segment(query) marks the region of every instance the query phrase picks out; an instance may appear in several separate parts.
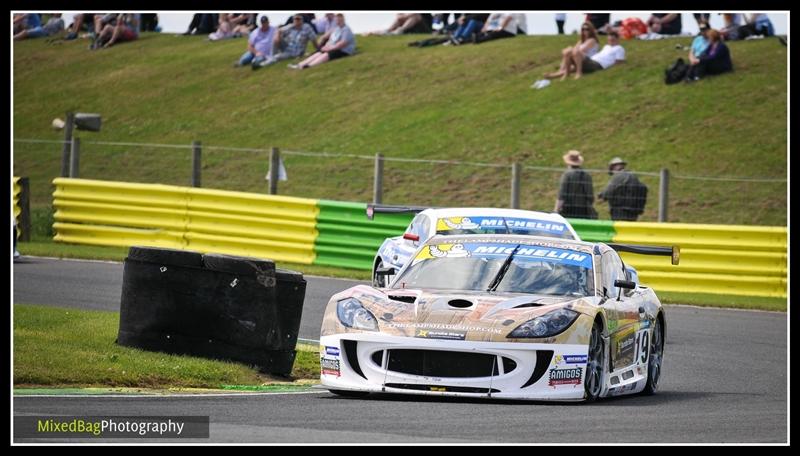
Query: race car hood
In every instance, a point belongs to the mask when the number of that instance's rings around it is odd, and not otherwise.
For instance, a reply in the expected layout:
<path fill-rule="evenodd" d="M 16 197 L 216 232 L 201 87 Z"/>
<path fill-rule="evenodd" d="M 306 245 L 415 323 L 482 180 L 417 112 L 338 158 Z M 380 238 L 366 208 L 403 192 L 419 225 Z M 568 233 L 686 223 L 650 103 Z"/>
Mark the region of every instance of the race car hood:
<path fill-rule="evenodd" d="M 496 293 L 460 291 L 408 289 L 377 289 L 367 286 L 360 285 L 333 296 L 332 303 L 348 298 L 355 298 L 378 319 L 379 332 L 399 336 L 462 340 L 491 341 L 504 340 L 508 334 L 523 323 L 532 319 L 563 307 L 591 316 L 594 297 L 567 297 L 510 293 Z M 333 315 L 327 315 L 323 327 L 323 336 L 327 329 L 333 332 L 335 328 L 325 328 L 329 319 L 338 324 L 334 306 L 329 306 L 329 311 L 333 310 Z"/>

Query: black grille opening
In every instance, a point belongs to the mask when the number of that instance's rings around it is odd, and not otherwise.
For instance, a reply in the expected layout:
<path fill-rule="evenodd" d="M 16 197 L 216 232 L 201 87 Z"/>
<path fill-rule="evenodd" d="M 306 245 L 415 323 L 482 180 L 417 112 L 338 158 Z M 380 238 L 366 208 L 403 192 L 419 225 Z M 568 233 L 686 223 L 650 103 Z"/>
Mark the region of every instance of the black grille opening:
<path fill-rule="evenodd" d="M 458 308 L 468 308 L 473 306 L 473 302 L 463 299 L 453 299 L 448 302 L 448 303 L 451 307 Z"/>
<path fill-rule="evenodd" d="M 475 393 L 482 394 L 487 394 L 490 390 L 489 388 L 469 387 L 458 386 L 438 385 L 412 384 L 394 383 L 388 383 L 384 386 L 391 388 L 426 391 L 447 392 Z M 492 393 L 500 392 L 500 390 L 494 388 L 490 388 Z"/>
<path fill-rule="evenodd" d="M 418 297 L 414 296 L 407 296 L 389 295 L 388 297 L 393 300 L 398 301 L 410 303 L 414 303 Z"/>
<path fill-rule="evenodd" d="M 383 351 L 377 351 L 372 354 L 371 358 L 375 364 L 379 365 L 377 366 L 382 366 L 382 363 Z"/>
<path fill-rule="evenodd" d="M 389 350 L 388 370 L 413 375 L 462 378 L 467 377 L 488 377 L 499 373 L 496 356 L 488 354 L 430 350 L 398 349 L 400 350 Z"/>
<path fill-rule="evenodd" d="M 517 363 L 513 360 L 509 358 L 503 357 L 502 359 L 503 363 L 504 373 L 509 373 L 515 369 L 516 369 L 517 365 Z"/>
<path fill-rule="evenodd" d="M 357 355 L 357 342 L 352 340 L 342 340 L 343 345 L 345 350 L 346 360 L 350 366 L 357 374 L 366 379 L 366 377 L 361 370 Z"/>

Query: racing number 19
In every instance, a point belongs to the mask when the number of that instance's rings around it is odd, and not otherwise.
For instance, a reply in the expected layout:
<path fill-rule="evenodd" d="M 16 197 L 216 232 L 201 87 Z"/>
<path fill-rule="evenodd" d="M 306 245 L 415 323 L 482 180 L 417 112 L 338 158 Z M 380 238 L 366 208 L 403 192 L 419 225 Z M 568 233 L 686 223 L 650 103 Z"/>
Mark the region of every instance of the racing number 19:
<path fill-rule="evenodd" d="M 637 356 L 640 356 L 640 362 L 643 364 L 647 362 L 649 350 L 649 334 L 647 330 L 637 333 L 636 340 Z"/>

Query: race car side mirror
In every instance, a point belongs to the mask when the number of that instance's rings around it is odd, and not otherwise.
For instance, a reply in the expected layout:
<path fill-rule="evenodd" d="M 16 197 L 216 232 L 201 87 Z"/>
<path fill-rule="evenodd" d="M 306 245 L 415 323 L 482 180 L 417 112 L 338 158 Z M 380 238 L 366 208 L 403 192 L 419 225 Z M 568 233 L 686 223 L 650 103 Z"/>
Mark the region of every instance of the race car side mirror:
<path fill-rule="evenodd" d="M 636 289 L 636 283 L 628 280 L 616 279 L 614 282 L 614 286 L 619 288 L 619 292 L 617 297 L 617 301 L 621 301 L 622 291 L 624 289 Z"/>
<path fill-rule="evenodd" d="M 403 238 L 404 239 L 414 241 L 419 241 L 419 235 L 411 233 L 404 233 Z"/>
<path fill-rule="evenodd" d="M 396 270 L 394 268 L 390 267 L 386 267 L 382 268 L 378 268 L 375 273 L 378 276 L 385 276 L 394 275 L 396 274 Z"/>

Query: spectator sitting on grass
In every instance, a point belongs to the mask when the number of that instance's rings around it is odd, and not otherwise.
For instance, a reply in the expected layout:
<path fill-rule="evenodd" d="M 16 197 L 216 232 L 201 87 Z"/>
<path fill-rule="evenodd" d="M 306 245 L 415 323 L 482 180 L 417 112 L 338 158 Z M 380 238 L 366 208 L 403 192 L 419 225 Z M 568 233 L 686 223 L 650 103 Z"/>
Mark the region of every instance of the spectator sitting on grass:
<path fill-rule="evenodd" d="M 314 13 L 298 13 L 287 18 L 286 22 L 283 25 L 285 26 L 293 24 L 294 17 L 298 15 L 302 17 L 304 23 L 309 24 L 317 35 L 323 34 L 316 28 L 315 22 L 316 16 Z"/>
<path fill-rule="evenodd" d="M 473 43 L 477 44 L 488 41 L 498 39 L 515 37 L 520 31 L 523 26 L 518 14 L 500 13 L 494 13 L 490 15 L 479 34 L 474 35 L 473 39 Z"/>
<path fill-rule="evenodd" d="M 706 50 L 699 58 L 697 64 L 691 65 L 687 73 L 686 82 L 692 82 L 696 81 L 707 75 L 715 75 L 733 71 L 733 67 L 728 47 L 722 41 L 720 32 L 711 28 L 708 32 L 709 44 Z"/>
<path fill-rule="evenodd" d="M 679 13 L 655 13 L 648 19 L 647 24 L 653 34 L 654 33 L 664 35 L 680 35 L 682 28 L 682 15 Z"/>
<path fill-rule="evenodd" d="M 202 35 L 212 33 L 215 29 L 218 23 L 218 14 L 198 14 L 193 14 L 193 18 L 187 30 L 183 35 Z"/>
<path fill-rule="evenodd" d="M 471 39 L 473 35 L 481 31 L 490 14 L 463 14 L 458 18 L 456 22 L 458 26 L 448 42 L 443 43 L 446 44 L 459 45 L 466 41 Z"/>
<path fill-rule="evenodd" d="M 250 31 L 247 25 L 249 14 L 236 13 L 232 14 L 221 13 L 219 17 L 219 26 L 216 32 L 209 34 L 208 39 L 214 41 L 231 38 L 236 38 L 249 33 Z"/>
<path fill-rule="evenodd" d="M 585 22 L 589 22 L 594 27 L 598 34 L 604 35 L 608 33 L 611 28 L 610 23 L 610 13 L 587 13 L 585 16 Z"/>
<path fill-rule="evenodd" d="M 745 22 L 747 23 L 739 28 L 739 39 L 744 39 L 750 36 L 764 36 L 768 37 L 774 35 L 774 27 L 767 14 L 761 13 L 754 13 L 756 14 L 745 15 Z"/>
<path fill-rule="evenodd" d="M 742 14 L 734 13 L 721 13 L 723 17 L 724 25 L 719 31 L 723 40 L 739 40 L 739 31 L 742 25 Z"/>
<path fill-rule="evenodd" d="M 37 38 L 56 34 L 64 30 L 64 22 L 60 14 L 53 14 L 45 25 L 23 30 L 13 37 L 16 40 L 20 40 L 30 38 Z"/>
<path fill-rule="evenodd" d="M 317 34 L 321 36 L 324 35 L 335 26 L 335 13 L 326 13 L 324 17 L 319 19 L 315 19 L 312 24 L 316 29 Z"/>
<path fill-rule="evenodd" d="M 336 15 L 336 26 L 331 31 L 329 36 L 324 38 L 328 41 L 320 49 L 320 50 L 298 64 L 290 64 L 288 68 L 297 69 L 305 69 L 336 59 L 352 55 L 355 51 L 355 38 L 350 28 L 345 23 L 344 15 L 340 13 Z"/>
<path fill-rule="evenodd" d="M 88 32 L 93 32 L 94 20 L 95 14 L 90 14 L 77 14 L 73 16 L 73 22 L 67 29 L 68 32 L 64 40 L 72 40 L 77 39 L 80 32 L 85 29 Z"/>
<path fill-rule="evenodd" d="M 574 79 L 579 79 L 583 73 L 590 73 L 595 71 L 607 69 L 617 63 L 623 63 L 625 60 L 625 50 L 619 43 L 619 33 L 613 30 L 608 33 L 607 44 L 603 47 L 601 51 L 591 57 L 587 57 L 577 50 L 573 53 L 571 61 L 575 68 Z M 561 80 L 565 80 L 570 73 L 572 65 L 567 65 L 566 70 Z"/>
<path fill-rule="evenodd" d="M 709 45 L 708 32 L 710 28 L 706 22 L 699 22 L 699 34 L 694 39 L 691 45 L 688 58 L 689 58 L 690 65 L 695 65 L 699 63 L 699 58 L 705 51 Z"/>
<path fill-rule="evenodd" d="M 106 48 L 110 47 L 119 42 L 132 41 L 138 39 L 140 27 L 140 14 L 119 14 L 116 19 L 114 25 L 107 23 L 96 37 L 91 49 L 97 49 L 101 47 Z"/>
<path fill-rule="evenodd" d="M 282 60 L 301 57 L 305 54 L 308 43 L 310 40 L 318 51 L 320 47 L 317 40 L 317 36 L 312 26 L 304 22 L 303 18 L 300 14 L 296 14 L 292 19 L 293 24 L 285 25 L 278 29 L 273 42 L 274 49 L 272 58 L 266 60 L 260 64 L 265 66 L 276 62 Z M 333 29 L 330 29 L 328 33 L 331 33 Z"/>
<path fill-rule="evenodd" d="M 272 58 L 273 50 L 273 43 L 277 28 L 269 25 L 269 20 L 267 16 L 261 16 L 260 21 L 260 27 L 250 33 L 248 40 L 248 49 L 234 66 L 240 67 L 249 64 L 251 64 L 253 70 L 258 69 L 264 61 Z"/>
<path fill-rule="evenodd" d="M 567 72 L 567 66 L 573 66 L 569 71 L 574 71 L 574 65 L 573 61 L 578 53 L 581 54 L 580 59 L 584 57 L 591 57 L 599 51 L 599 39 L 595 29 L 591 22 L 584 22 L 581 27 L 581 34 L 577 43 L 571 47 L 567 47 L 562 50 L 562 61 L 559 70 L 555 72 L 545 74 L 544 78 L 554 78 L 562 76 Z"/>
<path fill-rule="evenodd" d="M 399 13 L 394 21 L 388 29 L 374 32 L 367 33 L 367 35 L 395 35 L 415 33 L 431 33 L 433 20 L 432 14 L 409 13 Z"/>

